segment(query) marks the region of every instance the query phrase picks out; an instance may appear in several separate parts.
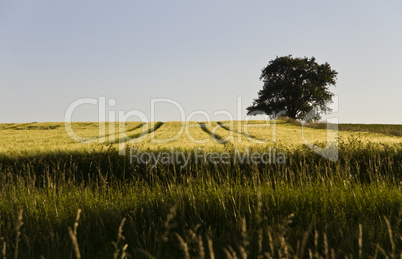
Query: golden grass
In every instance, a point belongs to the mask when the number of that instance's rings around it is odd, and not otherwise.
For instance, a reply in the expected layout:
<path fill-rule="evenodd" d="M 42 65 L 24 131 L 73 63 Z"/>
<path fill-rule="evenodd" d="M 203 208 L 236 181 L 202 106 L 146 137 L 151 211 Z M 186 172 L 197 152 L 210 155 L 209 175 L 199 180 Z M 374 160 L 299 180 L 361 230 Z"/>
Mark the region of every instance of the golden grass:
<path fill-rule="evenodd" d="M 77 142 L 70 138 L 66 131 L 64 123 L 34 123 L 12 124 L 0 124 L 0 153 L 13 152 L 41 152 L 64 151 L 92 150 L 110 143 L 117 146 L 119 142 L 134 145 L 142 149 L 158 150 L 163 149 L 193 150 L 198 147 L 206 150 L 223 151 L 228 144 L 240 149 L 251 148 L 257 148 L 277 145 L 292 148 L 308 143 L 324 144 L 327 140 L 327 134 L 332 137 L 330 141 L 337 139 L 344 142 L 354 139 L 359 141 L 389 144 L 402 144 L 402 138 L 395 136 L 376 133 L 340 131 L 338 135 L 336 131 L 303 127 L 280 121 L 242 121 L 204 122 L 204 130 L 198 122 L 166 122 L 156 130 L 150 133 L 155 125 L 151 122 L 143 125 L 139 122 L 128 122 L 122 127 L 116 123 L 105 123 L 105 131 L 99 132 L 99 124 L 91 122 L 78 122 L 72 123 L 72 128 L 76 134 L 85 139 L 84 143 Z"/>

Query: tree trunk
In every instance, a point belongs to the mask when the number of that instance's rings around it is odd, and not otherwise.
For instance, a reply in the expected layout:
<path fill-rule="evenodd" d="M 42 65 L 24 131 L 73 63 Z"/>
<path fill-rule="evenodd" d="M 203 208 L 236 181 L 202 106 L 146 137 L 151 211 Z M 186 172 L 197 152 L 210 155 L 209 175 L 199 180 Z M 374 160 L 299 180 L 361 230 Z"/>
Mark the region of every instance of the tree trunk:
<path fill-rule="evenodd" d="M 297 112 L 292 110 L 288 110 L 287 113 L 287 115 L 288 117 L 296 120 L 296 116 Z"/>

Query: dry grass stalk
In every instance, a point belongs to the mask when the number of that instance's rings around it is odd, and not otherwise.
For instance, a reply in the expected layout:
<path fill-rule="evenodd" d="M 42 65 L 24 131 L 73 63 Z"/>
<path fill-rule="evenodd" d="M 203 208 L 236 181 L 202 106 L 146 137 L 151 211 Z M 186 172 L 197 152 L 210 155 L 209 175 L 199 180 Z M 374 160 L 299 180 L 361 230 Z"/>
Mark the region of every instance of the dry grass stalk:
<path fill-rule="evenodd" d="M 77 234 L 77 229 L 79 224 L 78 222 L 80 218 L 81 209 L 78 209 L 75 223 L 74 224 L 73 229 L 70 227 L 68 227 L 69 234 L 72 241 L 72 249 L 75 253 L 77 259 L 81 259 L 81 256 L 78 243 Z M 71 256 L 69 257 L 72 257 L 72 253 Z"/>
<path fill-rule="evenodd" d="M 181 236 L 177 233 L 175 233 L 179 241 L 180 247 L 184 255 L 184 258 L 186 259 L 190 259 L 190 255 L 188 247 L 188 245 Z"/>
<path fill-rule="evenodd" d="M 16 243 L 15 247 L 14 258 L 17 259 L 18 257 L 18 250 L 20 238 L 21 232 L 20 233 L 21 228 L 24 223 L 22 221 L 23 214 L 23 210 L 20 210 L 18 214 L 17 222 L 15 230 L 16 230 Z"/>

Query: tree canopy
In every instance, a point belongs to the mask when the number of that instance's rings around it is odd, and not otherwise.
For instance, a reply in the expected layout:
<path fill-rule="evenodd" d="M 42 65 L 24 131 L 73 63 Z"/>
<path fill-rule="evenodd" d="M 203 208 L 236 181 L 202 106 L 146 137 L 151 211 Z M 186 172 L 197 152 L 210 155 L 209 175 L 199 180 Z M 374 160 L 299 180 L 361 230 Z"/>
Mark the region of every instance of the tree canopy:
<path fill-rule="evenodd" d="M 332 100 L 334 94 L 329 91 L 329 86 L 335 85 L 336 81 L 337 72 L 331 69 L 329 63 L 317 64 L 315 57 L 293 58 L 291 54 L 287 56 L 278 57 L 270 61 L 268 65 L 262 69 L 262 73 L 260 79 L 263 83 L 263 88 L 258 93 L 258 98 L 254 100 L 253 104 L 247 108 L 248 115 L 266 114 L 269 115 L 284 115 L 294 119 L 303 120 L 309 113 L 308 120 L 316 120 L 321 118 L 320 114 L 329 112 L 330 108 L 327 106 Z"/>

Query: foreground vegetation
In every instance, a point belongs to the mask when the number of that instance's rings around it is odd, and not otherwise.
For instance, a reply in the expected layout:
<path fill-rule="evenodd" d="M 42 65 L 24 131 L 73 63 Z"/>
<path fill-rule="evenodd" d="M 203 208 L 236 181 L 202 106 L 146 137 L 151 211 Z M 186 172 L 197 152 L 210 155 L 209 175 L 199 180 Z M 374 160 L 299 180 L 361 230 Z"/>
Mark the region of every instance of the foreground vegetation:
<path fill-rule="evenodd" d="M 399 143 L 366 142 L 356 137 L 340 143 L 339 150 L 339 161 L 333 162 L 321 157 L 305 146 L 277 145 L 277 151 L 286 154 L 286 163 L 209 163 L 192 157 L 186 166 L 173 163 L 145 164 L 117 154 L 118 144 L 86 144 L 85 148 L 43 150 L 5 149 L 0 155 L 0 245 L 2 257 L 33 258 L 126 258 L 298 258 L 401 258 L 402 252 L 402 148 Z M 205 144 L 206 150 L 224 152 L 234 156 L 237 148 L 250 147 L 255 150 L 267 150 L 272 144 L 240 144 L 229 138 L 226 142 L 215 141 Z M 133 123 L 127 135 L 145 138 L 143 142 L 127 144 L 126 148 L 135 147 L 150 153 L 169 151 L 169 144 L 160 144 L 156 147 L 146 142 L 154 128 L 149 126 L 145 135 L 136 134 L 143 125 Z M 239 127 L 216 124 L 194 127 L 199 137 L 225 139 L 230 131 L 245 134 Z M 174 124 L 166 123 L 154 131 L 160 137 L 174 133 Z M 175 144 L 189 154 L 194 146 L 184 147 L 192 144 L 182 139 Z M 246 133 L 261 140 L 265 133 L 255 129 Z M 283 130 L 294 131 L 296 126 L 286 125 Z M 96 137 L 96 126 L 86 136 Z"/>

